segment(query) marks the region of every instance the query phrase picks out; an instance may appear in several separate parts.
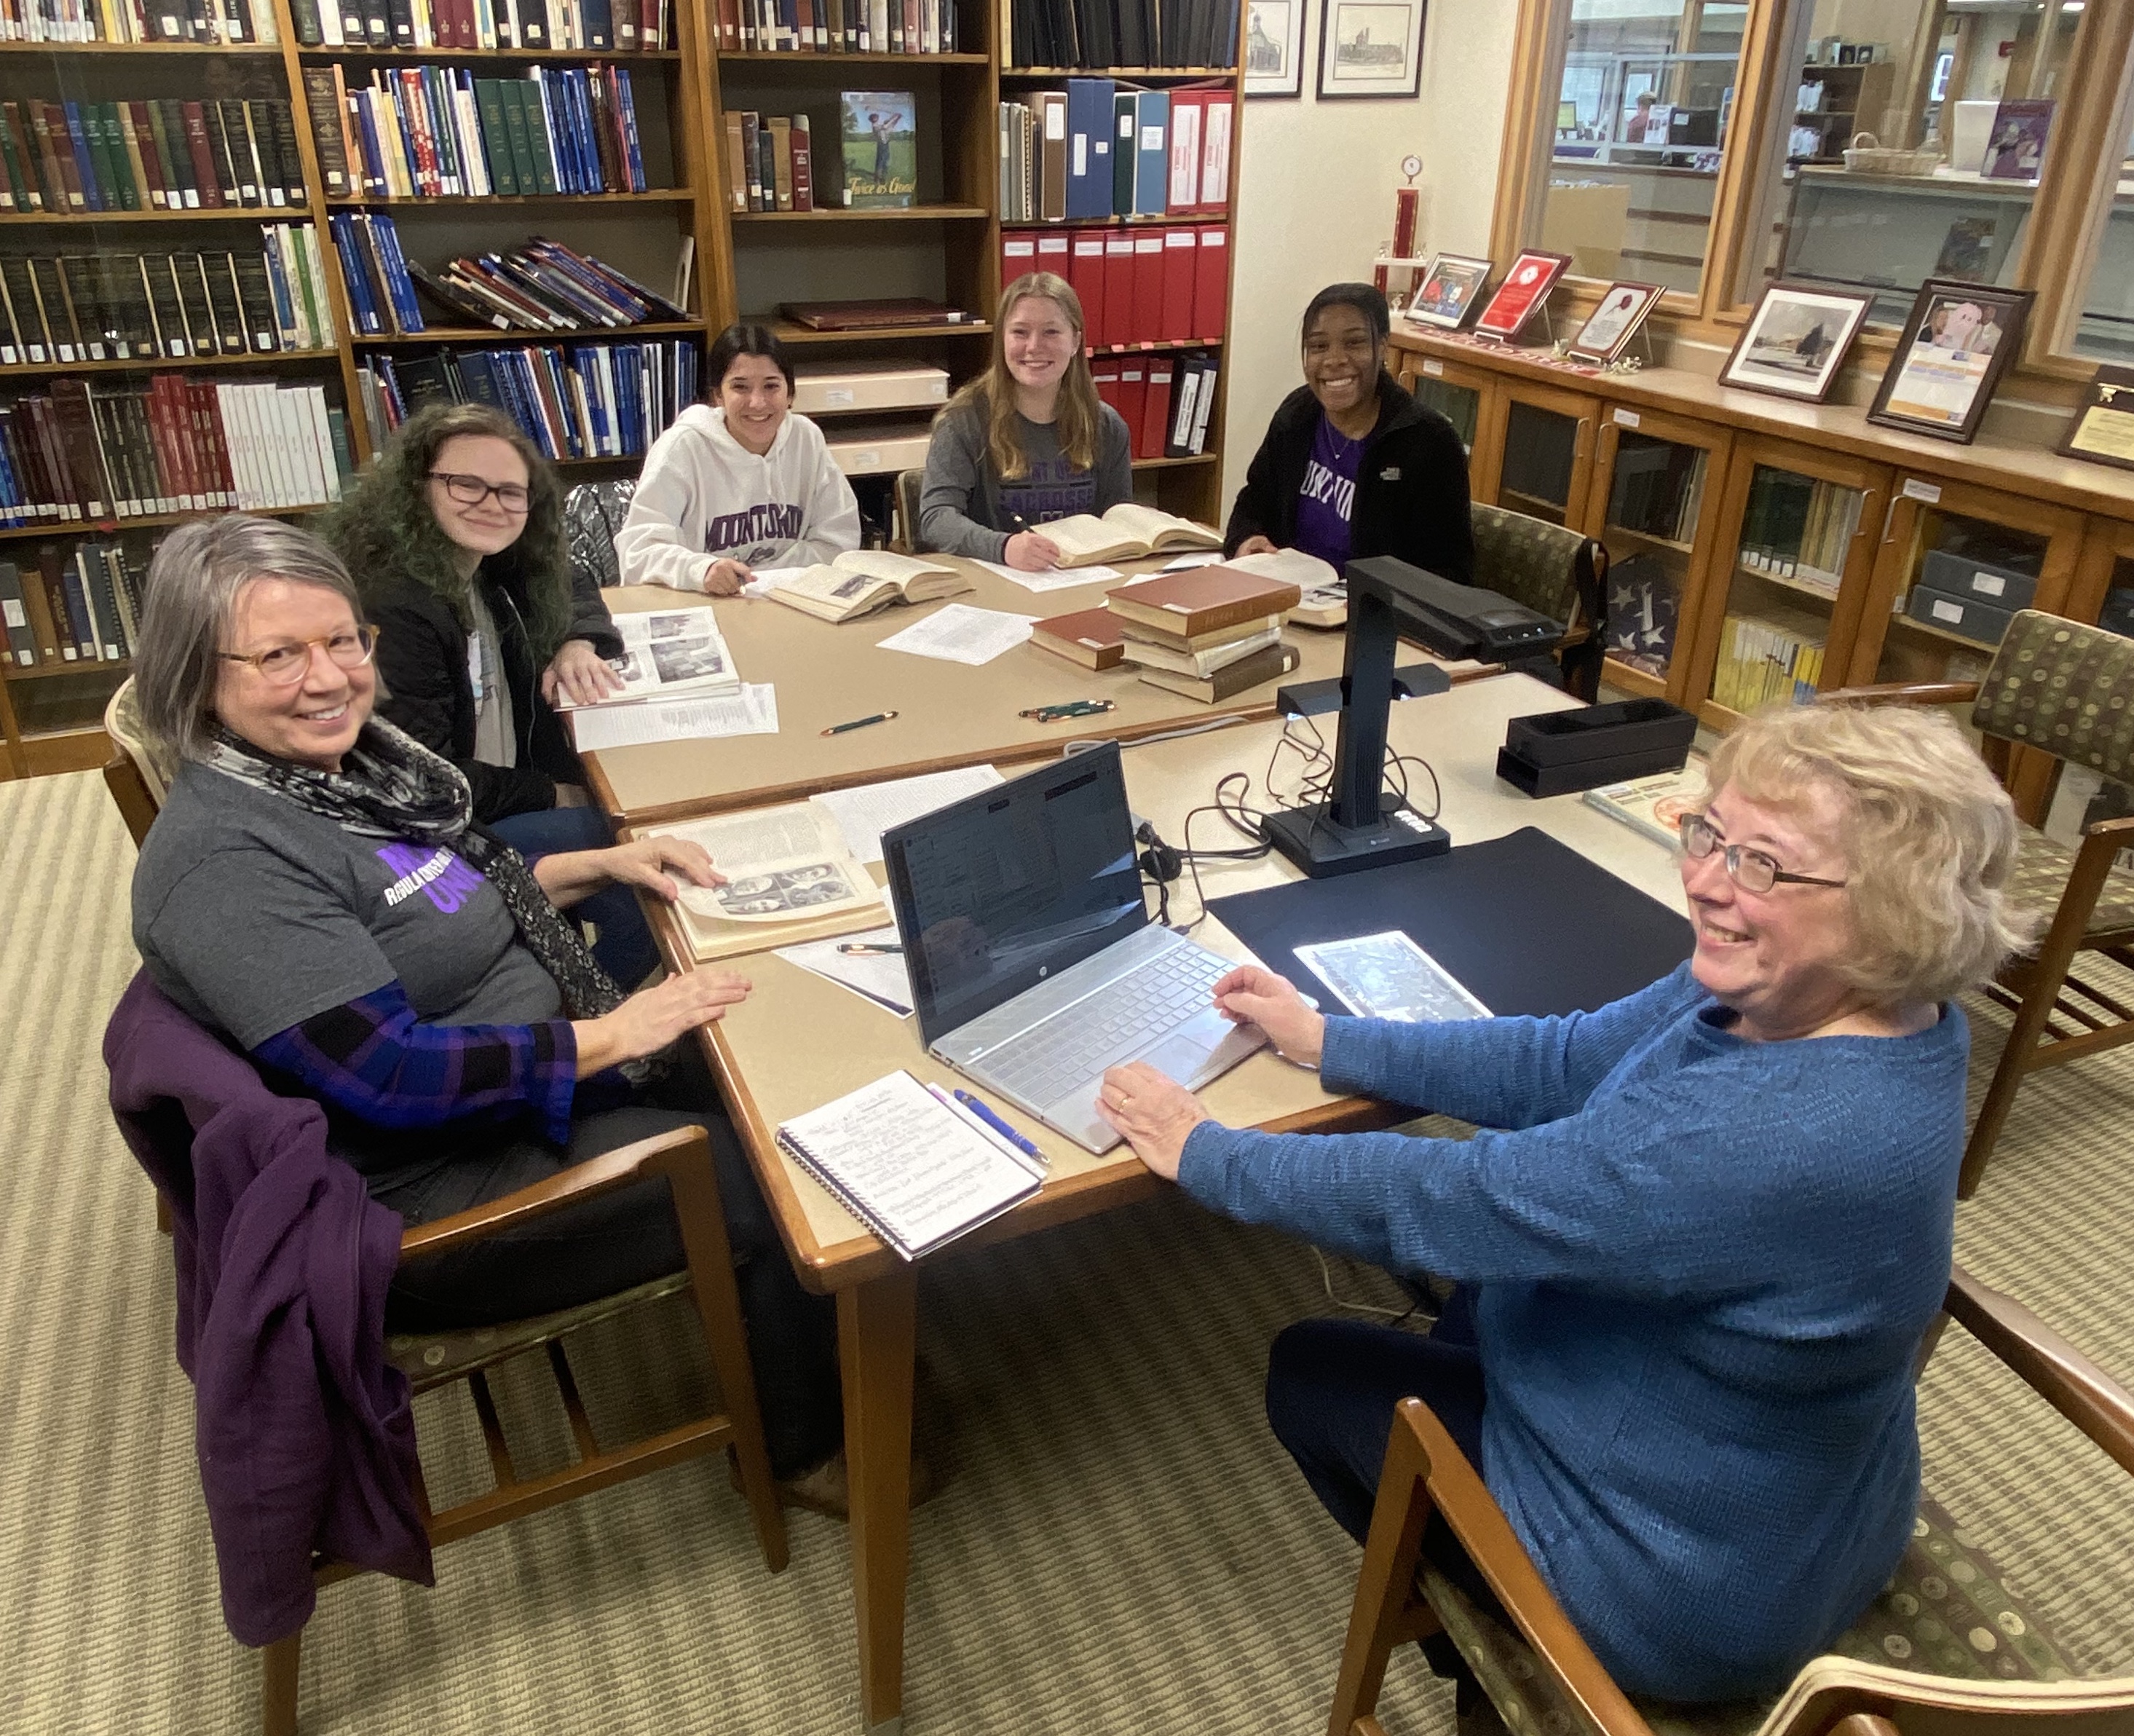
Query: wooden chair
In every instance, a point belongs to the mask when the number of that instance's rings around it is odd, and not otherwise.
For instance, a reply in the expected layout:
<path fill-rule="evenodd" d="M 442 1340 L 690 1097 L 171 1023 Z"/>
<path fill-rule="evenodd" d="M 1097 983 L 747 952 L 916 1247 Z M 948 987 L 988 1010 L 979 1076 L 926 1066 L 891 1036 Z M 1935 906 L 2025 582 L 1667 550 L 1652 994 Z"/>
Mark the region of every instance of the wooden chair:
<path fill-rule="evenodd" d="M 113 757 L 103 770 L 107 786 L 138 849 L 143 844 L 168 789 L 171 770 L 159 752 L 151 747 L 141 727 L 132 677 L 122 683 L 106 707 L 104 729 L 115 747 Z"/>
<path fill-rule="evenodd" d="M 1605 583 L 1608 557 L 1603 545 L 1576 531 L 1502 508 L 1477 502 L 1470 505 L 1475 554 L 1473 583 L 1567 624 L 1568 629 L 1559 657 L 1567 689 L 1590 704 L 1596 701 L 1605 647 Z"/>
<path fill-rule="evenodd" d="M 898 472 L 894 486 L 895 535 L 892 546 L 899 552 L 915 554 L 919 549 L 920 507 L 924 481 L 924 470 L 909 469 Z"/>
<path fill-rule="evenodd" d="M 1776 1701 L 1697 1708 L 1634 1702 L 1615 1685 L 1552 1595 L 1481 1479 L 1427 1407 L 1411 1398 L 1399 1405 L 1369 1535 L 1329 1727 L 1330 1736 L 1385 1736 L 1374 1713 L 1393 1647 L 1442 1631 L 1451 1638 L 1514 1736 L 2134 1736 L 2134 1680 L 2081 1680 L 2001 1574 L 1931 1498 L 1923 1500 L 1912 1545 L 1887 1589 L 1828 1654 L 1811 1662 Z M 2134 1397 L 2020 1304 L 1958 1269 L 1952 1274 L 1944 1314 L 1929 1335 L 1921 1360 L 1953 1317 L 2129 1472 L 2134 1472 Z M 1433 1512 L 1441 1513 L 1516 1625 L 1509 1630 L 1426 1563 L 1417 1574 L 1422 1530 Z"/>
<path fill-rule="evenodd" d="M 2094 823 L 2073 852 L 2028 826 L 2011 887 L 2016 901 L 2049 921 L 2035 955 L 2015 960 L 1984 992 L 2015 1016 L 2012 1028 L 1967 1145 L 1959 1181 L 1960 1197 L 1973 1196 L 2025 1076 L 2134 1041 L 2134 1013 L 2117 986 L 2074 968 L 2083 953 L 2134 970 L 2134 873 L 2115 866 L 2119 852 L 2134 846 L 2134 817 Z M 2114 782 L 2134 781 L 2134 640 L 2035 611 L 2017 613 L 1982 682 L 1882 685 L 1842 689 L 1824 696 L 1823 703 L 1887 703 L 1926 705 L 1969 703 L 1987 763 L 2006 784 L 2017 744 L 2098 771 Z"/>
<path fill-rule="evenodd" d="M 467 1383 L 495 1479 L 492 1489 L 442 1511 L 432 1511 L 425 1491 L 417 1490 L 432 1545 L 439 1546 L 519 1517 L 725 1448 L 734 1454 L 765 1566 L 776 1574 L 789 1560 L 785 1529 L 765 1443 L 727 1236 L 706 1134 L 686 1128 L 597 1157 L 514 1194 L 407 1231 L 401 1243 L 403 1263 L 464 1246 L 649 1177 L 668 1178 L 687 1256 L 685 1271 L 580 1308 L 480 1330 L 389 1339 L 388 1354 L 419 1393 L 460 1380 Z M 724 1408 L 620 1447 L 604 1448 L 595 1436 L 561 1341 L 582 1327 L 685 1289 L 689 1293 L 712 1358 Z M 537 1476 L 519 1476 L 485 1376 L 501 1361 L 543 1350 L 578 1455 L 573 1463 Z M 263 1650 L 263 1722 L 265 1736 L 295 1736 L 302 1632 Z M 321 1558 L 314 1566 L 321 1586 L 353 1576 L 359 1569 Z"/>

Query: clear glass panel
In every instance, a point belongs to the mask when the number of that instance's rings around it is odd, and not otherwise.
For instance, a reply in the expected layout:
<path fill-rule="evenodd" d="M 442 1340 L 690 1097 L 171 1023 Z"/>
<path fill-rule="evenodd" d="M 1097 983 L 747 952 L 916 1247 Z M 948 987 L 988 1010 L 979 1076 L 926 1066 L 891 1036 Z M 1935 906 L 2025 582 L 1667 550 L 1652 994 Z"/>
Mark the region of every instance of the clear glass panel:
<path fill-rule="evenodd" d="M 1863 505 L 1861 491 L 1772 466 L 1758 465 L 1751 478 L 1710 694 L 1716 702 L 1744 713 L 1778 702 L 1807 703 L 1822 684 L 1832 606 Z"/>
<path fill-rule="evenodd" d="M 2084 299 L 2074 346 L 2077 354 L 2122 364 L 2134 363 L 2134 122 L 2130 122 L 2130 132 L 2122 160 L 2108 167 L 2107 185 L 2112 201 Z"/>
<path fill-rule="evenodd" d="M 2098 625 L 2123 636 L 2134 637 L 2134 557 L 2122 557 L 2117 561 L 2107 594 L 2099 615 Z"/>
<path fill-rule="evenodd" d="M 1510 404 L 1499 490 L 1499 505 L 1560 525 L 1567 522 L 1578 434 L 1577 418 L 1515 400 Z"/>
<path fill-rule="evenodd" d="M 1553 122 L 1552 167 L 1530 244 L 1571 256 L 1576 274 L 1605 280 L 1629 278 L 1693 293 L 1700 288 L 1721 155 L 1726 147 L 1748 7 L 1716 0 L 1570 0 L 1568 34 L 1559 99 Z"/>
<path fill-rule="evenodd" d="M 1751 233 L 1768 239 L 1747 252 L 1736 299 L 1752 302 L 1776 277 L 1876 293 L 1873 323 L 1900 324 L 1920 283 L 1929 276 L 2011 284 L 2083 7 L 2076 0 L 1798 0 L 1787 15 L 1787 65 L 1798 69 L 1793 114 L 1776 114 L 1758 152 L 1762 167 Z"/>
<path fill-rule="evenodd" d="M 1930 509 L 1919 514 L 1906 584 L 1895 600 L 1876 678 L 1879 682 L 1971 681 L 1982 678 L 2013 612 L 2030 603 L 2047 546 L 2044 537 Z"/>
<path fill-rule="evenodd" d="M 1675 647 L 1677 628 L 1708 466 L 1704 448 L 1625 432 L 1617 449 L 1606 519 L 1600 535 L 1610 558 L 1608 603 L 1609 655 L 1616 662 L 1659 678 L 1667 675 Z"/>
<path fill-rule="evenodd" d="M 1410 381 L 1410 389 L 1418 403 L 1442 414 L 1451 423 L 1464 447 L 1471 454 L 1479 418 L 1481 394 L 1478 389 L 1419 374 Z"/>

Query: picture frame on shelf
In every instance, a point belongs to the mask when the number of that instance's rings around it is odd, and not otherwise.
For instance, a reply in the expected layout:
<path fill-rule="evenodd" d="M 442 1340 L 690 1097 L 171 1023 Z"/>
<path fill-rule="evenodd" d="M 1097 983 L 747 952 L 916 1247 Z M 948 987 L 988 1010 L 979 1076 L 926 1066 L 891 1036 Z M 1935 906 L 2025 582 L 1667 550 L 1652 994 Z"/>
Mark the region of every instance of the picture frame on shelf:
<path fill-rule="evenodd" d="M 1617 360 L 1634 341 L 1664 292 L 1663 286 L 1626 281 L 1611 282 L 1594 312 L 1567 345 L 1568 353 L 1576 359 L 1607 366 Z"/>
<path fill-rule="evenodd" d="M 1570 256 L 1533 249 L 1521 250 L 1507 268 L 1504 278 L 1477 317 L 1474 329 L 1478 335 L 1510 344 L 1540 309 L 1572 262 Z"/>
<path fill-rule="evenodd" d="M 2097 369 L 2056 450 L 2064 455 L 2134 471 L 2134 367 L 2105 363 Z"/>
<path fill-rule="evenodd" d="M 1818 404 L 1827 399 L 1840 369 L 1871 307 L 1873 297 L 1779 281 L 1769 285 L 1719 374 L 1719 382 Z"/>
<path fill-rule="evenodd" d="M 1480 304 L 1484 289 L 1494 265 L 1489 259 L 1441 253 L 1433 256 L 1411 296 L 1403 317 L 1418 324 L 1452 331 L 1460 329 Z"/>
<path fill-rule="evenodd" d="M 1975 438 L 1997 384 L 2021 348 L 2023 330 L 2035 293 L 1931 278 L 1920 288 L 1866 418 L 1882 425 L 1967 444 Z"/>
<path fill-rule="evenodd" d="M 1425 0 L 1322 0 L 1320 42 L 1316 90 L 1318 99 L 1412 98 L 1419 94 L 1422 48 L 1426 15 Z"/>
<path fill-rule="evenodd" d="M 1244 31 L 1244 94 L 1247 98 L 1299 99 L 1301 94 L 1307 0 L 1248 0 Z"/>
<path fill-rule="evenodd" d="M 2003 99 L 1996 112 L 1981 171 L 1982 178 L 2036 183 L 2040 176 L 2055 106 L 2054 101 L 2046 99 Z"/>

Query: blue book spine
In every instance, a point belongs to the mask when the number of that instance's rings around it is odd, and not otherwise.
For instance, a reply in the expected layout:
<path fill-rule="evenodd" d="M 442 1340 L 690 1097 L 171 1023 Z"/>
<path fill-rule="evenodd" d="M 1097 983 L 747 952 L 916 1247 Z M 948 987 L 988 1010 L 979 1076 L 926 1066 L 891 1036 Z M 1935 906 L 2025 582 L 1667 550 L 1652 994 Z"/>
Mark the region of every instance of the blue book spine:
<path fill-rule="evenodd" d="M 1137 165 L 1134 182 L 1134 214 L 1163 215 L 1167 210 L 1169 95 L 1164 91 L 1138 92 L 1136 104 L 1136 135 Z"/>
<path fill-rule="evenodd" d="M 379 335 L 384 331 L 364 266 L 360 244 L 354 233 L 351 215 L 335 212 L 329 216 L 330 230 L 340 264 L 345 283 L 359 330 L 368 335 Z"/>
<path fill-rule="evenodd" d="M 354 104 L 359 120 L 365 165 L 364 191 L 370 197 L 386 196 L 390 186 L 384 173 L 384 157 L 380 138 L 376 127 L 373 104 L 368 99 Z"/>
<path fill-rule="evenodd" d="M 458 116 L 453 97 L 454 80 L 445 69 L 426 65 L 421 70 L 433 121 L 432 135 L 439 162 L 439 171 L 447 192 L 464 194 L 471 191 L 461 159 L 458 128 Z"/>
<path fill-rule="evenodd" d="M 73 562 L 65 562 L 61 569 L 62 592 L 72 635 L 85 660 L 98 660 L 101 655 L 88 606 L 86 594 L 79 573 Z"/>
<path fill-rule="evenodd" d="M 1107 217 L 1111 215 L 1112 162 L 1110 152 L 1114 88 L 1112 80 L 1071 79 L 1066 83 L 1069 172 L 1065 197 L 1065 215 L 1070 220 Z"/>
<path fill-rule="evenodd" d="M 602 191 L 596 156 L 589 167 L 587 154 L 589 134 L 581 98 L 584 74 L 577 69 L 562 69 L 558 83 L 564 133 L 572 159 L 575 190 L 583 194 Z"/>
<path fill-rule="evenodd" d="M 69 138 L 87 209 L 94 212 L 107 209 L 107 200 L 97 181 L 78 102 L 69 99 L 63 104 Z"/>
<path fill-rule="evenodd" d="M 415 145 L 415 131 L 408 112 L 405 86 L 397 76 L 388 81 L 388 95 L 393 114 L 405 163 L 408 170 L 411 186 L 417 196 L 425 196 L 429 191 L 422 184 L 420 161 Z"/>
<path fill-rule="evenodd" d="M 385 266 L 388 293 L 403 333 L 419 333 L 427 329 L 398 238 L 397 226 L 391 217 L 379 213 L 370 219 L 379 239 L 381 258 Z"/>
<path fill-rule="evenodd" d="M 601 164 L 590 83 L 591 76 L 598 75 L 582 69 L 572 71 L 570 83 L 580 160 L 589 191 L 615 191 L 625 189 L 606 187 Z"/>
<path fill-rule="evenodd" d="M 262 228 L 263 249 L 274 312 L 278 351 L 290 351 L 297 346 L 296 325 L 292 292 L 285 273 L 279 248 L 270 230 Z"/>
<path fill-rule="evenodd" d="M 645 191 L 647 187 L 630 74 L 626 70 L 618 70 L 615 80 L 617 108 L 622 119 L 630 185 L 628 191 Z"/>
<path fill-rule="evenodd" d="M 12 525 L 25 522 L 28 515 L 23 509 L 23 498 L 7 445 L 5 424 L 0 423 L 0 520 Z"/>

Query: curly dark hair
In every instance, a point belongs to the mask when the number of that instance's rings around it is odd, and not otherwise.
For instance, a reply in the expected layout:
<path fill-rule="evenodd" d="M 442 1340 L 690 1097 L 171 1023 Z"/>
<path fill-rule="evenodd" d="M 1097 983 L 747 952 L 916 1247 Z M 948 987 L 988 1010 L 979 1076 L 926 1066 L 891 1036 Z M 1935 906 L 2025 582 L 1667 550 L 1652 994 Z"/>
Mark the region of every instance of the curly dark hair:
<path fill-rule="evenodd" d="M 504 440 L 518 452 L 528 467 L 529 506 L 524 530 L 511 547 L 485 559 L 484 570 L 512 592 L 523 610 L 537 668 L 546 665 L 565 640 L 572 617 L 572 579 L 562 515 L 562 491 L 553 467 L 515 423 L 495 409 L 476 404 L 431 404 L 409 418 L 327 520 L 323 534 L 344 560 L 367 601 L 395 579 L 411 581 L 444 599 L 465 628 L 473 630 L 470 586 L 455 566 L 455 545 L 442 528 L 428 500 L 427 479 L 440 449 L 454 437 L 481 436 Z"/>

